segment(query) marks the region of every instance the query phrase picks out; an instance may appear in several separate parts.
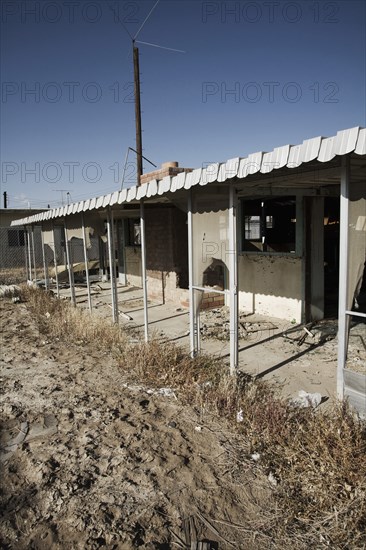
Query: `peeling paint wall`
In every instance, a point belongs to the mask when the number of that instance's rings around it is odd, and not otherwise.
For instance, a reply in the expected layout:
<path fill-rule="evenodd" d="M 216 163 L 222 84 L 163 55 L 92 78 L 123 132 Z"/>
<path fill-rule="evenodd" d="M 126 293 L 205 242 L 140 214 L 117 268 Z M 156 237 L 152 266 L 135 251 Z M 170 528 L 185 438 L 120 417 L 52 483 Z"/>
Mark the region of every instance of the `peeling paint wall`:
<path fill-rule="evenodd" d="M 194 213 L 193 218 L 193 246 L 194 268 L 194 284 L 198 286 L 203 286 L 204 272 L 215 260 L 223 263 L 225 273 L 224 277 L 226 289 L 228 284 L 229 247 L 228 232 L 229 223 L 227 210 L 221 210 L 217 212 Z"/>
<path fill-rule="evenodd" d="M 238 260 L 239 302 L 239 308 L 248 312 L 254 312 L 279 318 L 301 322 L 302 306 L 302 259 L 294 256 L 254 254 L 240 254 Z M 223 262 L 225 269 L 225 288 L 228 289 L 229 244 L 228 235 L 228 210 L 221 210 L 217 212 L 194 213 L 193 218 L 194 252 L 194 285 L 202 285 L 204 272 L 214 259 Z"/>
<path fill-rule="evenodd" d="M 239 308 L 243 310 L 295 321 L 301 323 L 302 303 L 302 259 L 298 257 L 242 254 L 239 258 L 238 276 L 239 280 Z"/>

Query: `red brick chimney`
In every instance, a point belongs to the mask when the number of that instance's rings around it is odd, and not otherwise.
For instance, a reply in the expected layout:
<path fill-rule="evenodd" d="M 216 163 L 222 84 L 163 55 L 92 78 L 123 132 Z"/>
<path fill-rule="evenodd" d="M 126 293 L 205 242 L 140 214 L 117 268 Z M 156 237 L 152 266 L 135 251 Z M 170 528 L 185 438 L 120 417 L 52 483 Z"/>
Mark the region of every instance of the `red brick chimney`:
<path fill-rule="evenodd" d="M 189 168 L 185 168 L 179 167 L 178 162 L 174 161 L 170 161 L 162 164 L 161 168 L 151 172 L 141 175 L 141 184 L 145 184 L 154 179 L 158 180 L 162 180 L 165 176 L 174 176 L 182 172 L 190 172 L 194 169 Z"/>

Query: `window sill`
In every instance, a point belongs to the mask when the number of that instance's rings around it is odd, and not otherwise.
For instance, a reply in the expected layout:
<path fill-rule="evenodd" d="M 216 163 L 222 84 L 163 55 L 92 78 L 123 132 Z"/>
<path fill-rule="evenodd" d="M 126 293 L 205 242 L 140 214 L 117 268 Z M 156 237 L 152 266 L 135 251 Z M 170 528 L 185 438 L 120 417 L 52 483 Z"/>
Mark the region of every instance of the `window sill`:
<path fill-rule="evenodd" d="M 251 251 L 242 251 L 237 254 L 240 256 L 274 256 L 278 257 L 295 258 L 300 259 L 303 257 L 300 255 L 295 253 L 295 252 L 291 253 L 287 252 L 277 252 Z"/>

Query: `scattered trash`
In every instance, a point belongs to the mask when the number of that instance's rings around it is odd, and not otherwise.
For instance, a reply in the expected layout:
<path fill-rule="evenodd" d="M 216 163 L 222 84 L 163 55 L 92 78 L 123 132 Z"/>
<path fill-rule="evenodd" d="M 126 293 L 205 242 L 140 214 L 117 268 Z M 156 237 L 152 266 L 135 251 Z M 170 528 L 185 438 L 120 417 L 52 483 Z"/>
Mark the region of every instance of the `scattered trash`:
<path fill-rule="evenodd" d="M 174 397 L 176 400 L 177 398 L 174 392 L 171 388 L 161 388 L 156 391 L 157 394 L 162 395 L 165 397 Z"/>
<path fill-rule="evenodd" d="M 176 422 L 172 421 L 171 420 L 168 424 L 168 426 L 172 428 L 176 428 L 177 426 Z"/>
<path fill-rule="evenodd" d="M 268 476 L 268 480 L 272 486 L 276 486 L 278 485 L 278 481 L 277 480 L 272 472 L 270 472 Z"/>
<path fill-rule="evenodd" d="M 306 326 L 304 326 L 303 329 L 310 337 L 314 338 L 314 334 L 308 330 Z"/>
<path fill-rule="evenodd" d="M 241 410 L 237 412 L 236 418 L 237 422 L 243 422 L 244 418 L 243 417 L 243 413 L 242 408 Z"/>
<path fill-rule="evenodd" d="M 230 338 L 230 331 L 229 308 L 225 306 L 212 309 L 201 312 L 201 320 L 200 333 L 203 339 L 208 339 L 212 338 L 223 341 L 228 341 Z M 262 321 L 250 322 L 246 320 L 247 315 L 241 312 L 239 316 L 238 333 L 239 339 L 247 339 L 256 337 L 262 333 L 269 337 L 278 327 L 270 321 Z"/>
<path fill-rule="evenodd" d="M 196 426 L 195 429 L 195 431 L 200 432 L 202 431 L 202 427 L 200 426 Z"/>
<path fill-rule="evenodd" d="M 251 454 L 251 456 L 252 460 L 257 461 L 260 459 L 260 454 L 258 453 L 255 453 Z"/>
<path fill-rule="evenodd" d="M 19 286 L 15 285 L 0 285 L 0 298 L 9 297 L 16 297 L 20 294 L 21 290 Z"/>
<path fill-rule="evenodd" d="M 306 325 L 296 326 L 293 328 L 287 330 L 283 333 L 283 337 L 287 340 L 300 346 L 304 344 L 313 346 L 319 344 L 332 340 L 337 336 L 337 323 L 327 320 L 323 320 L 318 322 L 311 322 Z"/>
<path fill-rule="evenodd" d="M 45 316 L 48 320 L 49 319 L 51 315 L 48 311 L 47 313 L 46 311 Z"/>
<path fill-rule="evenodd" d="M 297 406 L 300 407 L 306 408 L 307 407 L 311 407 L 315 408 L 320 405 L 320 404 L 322 400 L 322 396 L 319 392 L 313 393 L 309 393 L 301 389 L 298 393 L 298 397 L 293 399 L 292 398 L 292 403 Z"/>

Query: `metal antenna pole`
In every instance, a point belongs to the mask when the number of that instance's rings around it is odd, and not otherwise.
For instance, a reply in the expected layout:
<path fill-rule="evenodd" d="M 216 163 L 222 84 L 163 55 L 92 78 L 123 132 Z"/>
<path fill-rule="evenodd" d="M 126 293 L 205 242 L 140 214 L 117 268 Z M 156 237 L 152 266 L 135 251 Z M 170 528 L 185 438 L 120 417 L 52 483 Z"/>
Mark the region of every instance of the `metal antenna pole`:
<path fill-rule="evenodd" d="M 141 118 L 141 109 L 140 86 L 139 57 L 139 51 L 135 44 L 135 40 L 133 40 L 133 52 L 134 74 L 135 109 L 136 138 L 137 162 L 137 186 L 141 185 L 141 177 L 143 172 L 142 149 L 142 141 Z"/>

